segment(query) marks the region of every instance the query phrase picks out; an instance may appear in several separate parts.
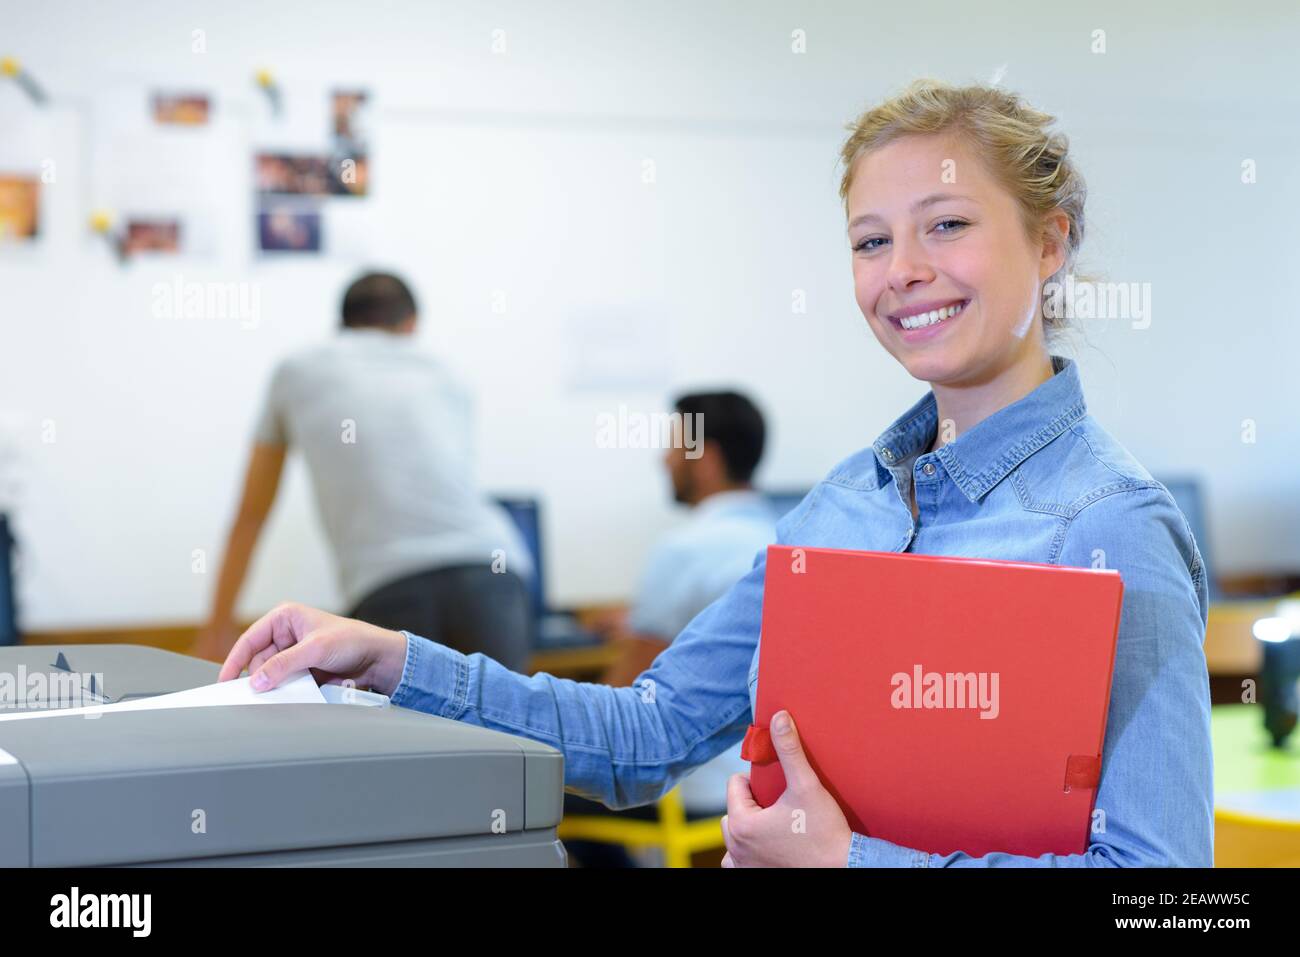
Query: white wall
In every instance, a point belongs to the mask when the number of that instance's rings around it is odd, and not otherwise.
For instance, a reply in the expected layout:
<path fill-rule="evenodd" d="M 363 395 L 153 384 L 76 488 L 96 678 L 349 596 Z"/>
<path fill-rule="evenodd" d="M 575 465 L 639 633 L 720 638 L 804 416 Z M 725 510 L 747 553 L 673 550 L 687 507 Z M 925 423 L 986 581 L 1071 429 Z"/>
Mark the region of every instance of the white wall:
<path fill-rule="evenodd" d="M 488 488 L 545 493 L 552 599 L 564 603 L 626 596 L 647 546 L 674 518 L 656 451 L 597 449 L 595 417 L 620 405 L 657 412 L 675 389 L 735 383 L 760 397 L 774 428 L 764 483 L 808 486 L 841 457 L 865 445 L 923 391 L 878 347 L 853 303 L 834 164 L 843 125 L 862 107 L 919 74 L 983 81 L 1005 66 L 1004 84 L 1062 118 L 1092 189 L 1084 265 L 1115 280 L 1153 284 L 1151 328 L 1111 322 L 1079 352 L 1093 413 L 1153 471 L 1204 477 L 1217 563 L 1222 571 L 1300 567 L 1300 433 L 1293 376 L 1300 336 L 1287 304 L 1297 300 L 1297 88 L 1288 77 L 1298 17 L 1291 3 L 1265 3 L 1227 22 L 1180 3 L 1177 24 L 1129 5 L 889 7 L 850 2 L 713 4 L 321 3 L 308 8 L 247 2 L 108 4 L 44 2 L 7 14 L 5 41 L 51 92 L 52 106 L 37 115 L 10 84 L 0 86 L 0 167 L 34 169 L 54 158 L 58 180 L 46 188 L 42 240 L 35 249 L 0 252 L 0 409 L 25 461 L 18 513 L 25 551 L 21 598 L 27 628 L 196 620 L 205 612 L 265 376 L 279 355 L 331 332 L 342 287 L 365 264 L 408 274 L 421 300 L 426 344 L 447 357 L 479 392 L 479 474 Z M 253 257 L 249 171 L 255 146 L 308 139 L 328 86 L 357 83 L 375 92 L 374 195 L 340 221 L 333 256 L 270 262 Z M 331 607 L 338 597 L 304 477 L 294 466 L 242 601 L 249 614 L 287 596 Z M 83 226 L 90 206 L 156 188 L 157 203 L 188 206 L 208 225 L 211 254 L 118 265 Z M 131 131 L 112 133 L 123 109 L 155 86 L 211 90 L 218 110 L 199 150 L 174 136 L 146 149 Z M 154 318 L 152 288 L 179 275 L 187 281 L 249 282 L 260 292 L 260 323 Z M 645 371 L 628 389 L 571 389 L 577 341 L 610 323 Z M 268 65 L 290 96 L 286 126 L 268 123 L 250 76 Z M 1258 183 L 1239 182 L 1244 158 L 1257 160 Z M 1106 29 L 1107 53 L 1090 53 L 1091 30 Z M 791 313 L 792 290 L 807 290 L 807 314 Z M 192 573 L 192 550 L 207 550 L 208 574 Z M 790 52 L 792 30 L 806 30 L 807 54 Z M 507 54 L 491 54 L 492 30 L 505 30 Z M 207 53 L 191 53 L 192 30 L 206 31 Z M 1258 442 L 1240 441 L 1245 418 L 1257 422 Z M 493 290 L 506 291 L 506 313 L 491 311 Z M 655 162 L 656 183 L 642 182 L 645 159 Z"/>

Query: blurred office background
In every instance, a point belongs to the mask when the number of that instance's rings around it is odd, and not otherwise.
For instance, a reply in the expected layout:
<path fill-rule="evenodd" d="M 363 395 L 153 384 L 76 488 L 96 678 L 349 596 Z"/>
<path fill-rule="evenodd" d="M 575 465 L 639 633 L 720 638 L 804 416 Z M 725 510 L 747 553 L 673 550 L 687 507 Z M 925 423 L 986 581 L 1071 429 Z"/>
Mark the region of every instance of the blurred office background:
<path fill-rule="evenodd" d="M 828 4 L 660 4 L 636 9 L 602 4 L 317 4 L 310 10 L 239 3 L 103 5 L 55 2 L 12 9 L 4 41 L 49 95 L 39 109 L 11 82 L 0 87 L 0 167 L 55 175 L 41 192 L 39 241 L 0 256 L 3 299 L 0 406 L 17 441 L 22 623 L 32 629 L 198 619 L 211 583 L 191 570 L 194 549 L 218 552 L 241 476 L 251 424 L 274 360 L 333 331 L 343 285 L 366 264 L 389 267 L 412 279 L 425 321 L 421 335 L 468 379 L 478 393 L 480 478 L 487 488 L 544 495 L 554 601 L 571 604 L 623 597 L 648 544 L 673 515 L 655 450 L 597 448 L 598 414 L 663 409 L 673 389 L 718 381 L 743 386 L 763 402 L 774 430 L 762 484 L 809 487 L 838 459 L 865 445 L 922 391 L 874 341 L 853 300 L 835 166 L 844 122 L 916 74 L 1001 81 L 1061 118 L 1091 187 L 1084 264 L 1114 281 L 1152 284 L 1151 326 L 1094 322 L 1078 349 L 1093 413 L 1153 471 L 1199 479 L 1220 575 L 1300 571 L 1300 418 L 1295 413 L 1300 326 L 1286 315 L 1300 282 L 1300 250 L 1284 214 L 1298 206 L 1296 88 L 1278 74 L 1291 38 L 1257 18 L 1222 21 L 1182 5 L 1177 20 L 1117 3 L 1077 10 L 996 4 L 960 12 Z M 326 250 L 317 255 L 258 255 L 252 154 L 265 149 L 321 149 L 330 90 L 370 91 L 369 197 L 326 200 Z M 337 598 L 306 486 L 294 470 L 243 601 L 250 613 L 287 596 L 329 607 Z M 188 216 L 206 248 L 120 262 L 86 223 L 94 209 L 134 212 Z M 249 282 L 258 291 L 259 319 L 154 318 L 155 284 Z M 212 97 L 207 126 L 145 129 L 151 95 L 191 89 Z M 253 77 L 266 68 L 283 92 L 278 122 Z M 1107 52 L 1090 53 L 1093 29 L 1106 28 Z M 1257 161 L 1258 182 L 1242 184 L 1244 159 Z M 802 29 L 808 52 L 792 53 L 792 31 Z M 1256 423 L 1255 442 L 1243 441 L 1243 420 Z"/>
<path fill-rule="evenodd" d="M 652 541 L 679 520 L 656 449 L 599 447 L 597 416 L 664 411 L 675 392 L 703 386 L 737 386 L 761 402 L 772 431 L 758 483 L 767 489 L 808 489 L 838 460 L 867 444 L 923 392 L 876 343 L 853 300 L 836 161 L 845 122 L 915 76 L 1002 83 L 1059 118 L 1090 186 L 1083 269 L 1112 282 L 1150 284 L 1151 321 L 1083 322 L 1074 343 L 1092 413 L 1158 477 L 1183 482 L 1223 594 L 1283 595 L 1300 576 L 1300 416 L 1296 416 L 1300 253 L 1289 212 L 1300 206 L 1300 89 L 1290 79 L 1298 10 L 1278 0 L 1225 20 L 1213 5 L 1045 4 L 555 3 L 81 3 L 53 0 L 9 8 L 0 42 L 14 62 L 0 89 L 0 175 L 40 179 L 37 223 L 0 245 L 0 490 L 16 546 L 15 604 L 20 629 L 35 636 L 197 625 L 206 612 L 266 380 L 278 357 L 333 333 L 343 287 L 366 266 L 393 270 L 411 280 L 420 304 L 423 343 L 448 360 L 476 394 L 478 477 L 491 492 L 540 502 L 548 605 L 569 608 L 625 601 Z M 364 91 L 364 194 L 293 204 L 308 252 L 265 250 L 257 214 L 274 214 L 256 186 L 254 156 L 326 152 L 334 91 Z M 340 600 L 301 464 L 295 461 L 239 606 L 248 618 L 287 597 L 337 610 Z M 243 289 L 255 316 L 189 315 L 180 304 L 189 285 Z M 1239 637 L 1222 672 L 1234 682 L 1259 664 L 1248 630 L 1262 612 L 1253 605 L 1231 619 Z M 201 117 L 161 116 L 167 97 L 195 95 Z M 134 222 L 140 251 L 121 256 L 111 240 Z"/>

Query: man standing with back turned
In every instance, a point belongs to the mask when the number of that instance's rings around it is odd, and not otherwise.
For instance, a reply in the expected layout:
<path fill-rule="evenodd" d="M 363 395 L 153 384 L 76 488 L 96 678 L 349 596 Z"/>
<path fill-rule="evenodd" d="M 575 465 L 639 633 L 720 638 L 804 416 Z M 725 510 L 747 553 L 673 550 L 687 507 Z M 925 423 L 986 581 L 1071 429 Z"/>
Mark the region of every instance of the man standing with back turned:
<path fill-rule="evenodd" d="M 342 304 L 342 329 L 334 340 L 283 360 L 275 371 L 256 430 L 242 498 L 229 538 L 209 620 L 193 652 L 203 657 L 222 659 L 236 638 L 234 606 L 260 531 L 273 503 L 287 450 L 296 446 L 305 458 L 322 522 L 335 557 L 349 616 L 391 629 L 406 629 L 466 653 L 483 652 L 514 671 L 526 671 L 532 640 L 532 618 L 525 579 L 533 573 L 527 550 L 506 512 L 479 493 L 472 476 L 470 399 L 439 361 L 415 348 L 416 304 L 407 286 L 396 276 L 372 272 L 349 286 Z"/>

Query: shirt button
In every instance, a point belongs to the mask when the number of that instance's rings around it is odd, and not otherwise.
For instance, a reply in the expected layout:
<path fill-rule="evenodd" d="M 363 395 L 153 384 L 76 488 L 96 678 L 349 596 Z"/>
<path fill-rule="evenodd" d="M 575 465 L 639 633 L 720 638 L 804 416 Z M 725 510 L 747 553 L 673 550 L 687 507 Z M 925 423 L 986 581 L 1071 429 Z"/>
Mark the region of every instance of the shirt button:
<path fill-rule="evenodd" d="M 894 455 L 890 449 L 884 449 L 881 454 L 883 458 L 887 461 L 894 461 Z"/>
<path fill-rule="evenodd" d="M 923 467 L 923 471 L 927 476 L 935 474 L 935 467 L 933 463 L 926 463 Z"/>

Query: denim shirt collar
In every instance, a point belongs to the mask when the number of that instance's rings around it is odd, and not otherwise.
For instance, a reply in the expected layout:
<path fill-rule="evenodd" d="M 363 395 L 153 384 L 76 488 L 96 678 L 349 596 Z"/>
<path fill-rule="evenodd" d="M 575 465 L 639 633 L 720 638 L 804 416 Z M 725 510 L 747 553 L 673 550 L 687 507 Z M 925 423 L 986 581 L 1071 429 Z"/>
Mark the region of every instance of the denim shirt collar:
<path fill-rule="evenodd" d="M 993 414 L 933 453 L 959 488 L 974 504 L 1018 465 L 1082 418 L 1087 410 L 1075 361 L 1054 354 L 1051 358 L 1054 375 L 1025 396 Z M 915 454 L 925 454 L 937 433 L 937 403 L 932 390 L 887 428 L 873 444 L 877 463 L 888 472 Z"/>

